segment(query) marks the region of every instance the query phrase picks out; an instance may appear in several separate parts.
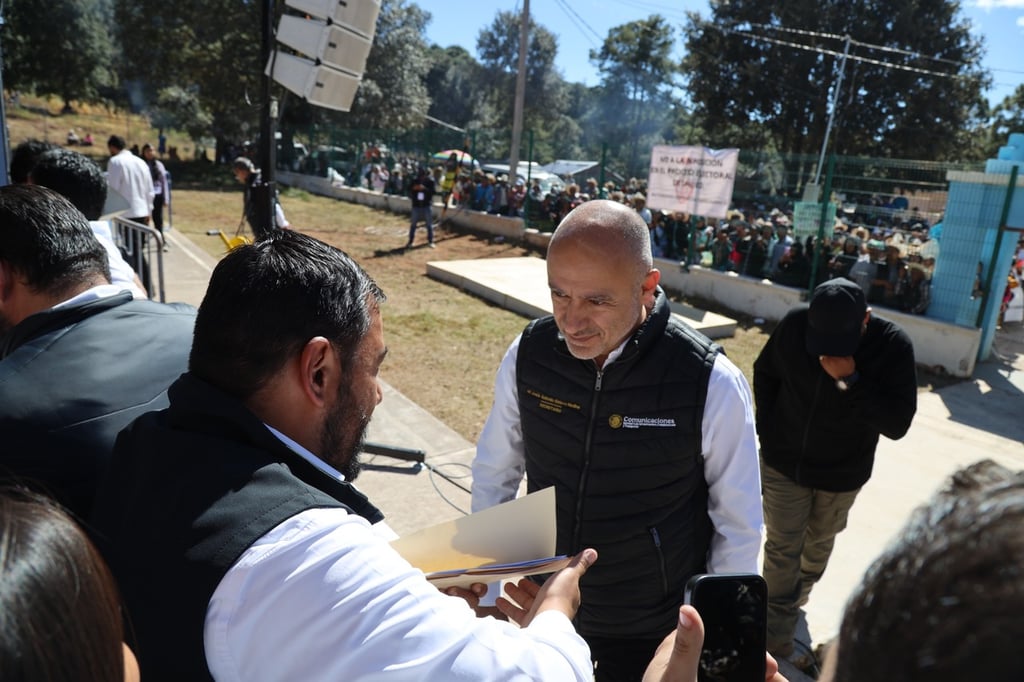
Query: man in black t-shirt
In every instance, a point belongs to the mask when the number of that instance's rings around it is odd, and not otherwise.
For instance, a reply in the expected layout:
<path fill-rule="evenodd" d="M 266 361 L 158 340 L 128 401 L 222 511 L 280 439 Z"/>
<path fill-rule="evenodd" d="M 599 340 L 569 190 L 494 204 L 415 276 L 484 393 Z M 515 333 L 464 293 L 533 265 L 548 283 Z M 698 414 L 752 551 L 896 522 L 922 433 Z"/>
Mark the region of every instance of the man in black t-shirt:
<path fill-rule="evenodd" d="M 419 166 L 416 176 L 409 187 L 409 196 L 412 202 L 412 207 L 408 241 L 405 248 L 409 249 L 413 246 L 417 225 L 421 220 L 425 222 L 428 235 L 428 244 L 430 248 L 435 248 L 432 217 L 432 202 L 435 191 L 435 184 L 424 166 Z"/>

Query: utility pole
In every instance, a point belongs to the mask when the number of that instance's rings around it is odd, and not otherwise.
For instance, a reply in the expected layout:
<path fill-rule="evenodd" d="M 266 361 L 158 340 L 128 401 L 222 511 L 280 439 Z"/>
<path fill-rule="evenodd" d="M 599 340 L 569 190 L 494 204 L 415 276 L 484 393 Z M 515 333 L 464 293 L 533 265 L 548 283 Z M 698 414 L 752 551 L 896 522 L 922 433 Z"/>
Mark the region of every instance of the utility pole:
<path fill-rule="evenodd" d="M 845 42 L 844 50 L 840 64 L 839 73 L 832 98 L 831 108 L 815 175 L 814 184 L 817 187 L 819 183 L 822 170 L 825 160 L 826 153 L 835 115 L 838 105 L 838 100 L 844 76 L 847 59 L 851 43 L 851 37 L 848 33 L 844 38 Z M 828 197 L 824 197 L 824 203 L 828 204 Z"/>
<path fill-rule="evenodd" d="M 264 71 L 262 78 L 262 100 L 260 133 L 261 143 L 259 162 L 261 173 L 261 180 L 251 188 L 251 198 L 256 208 L 255 214 L 256 224 L 251 226 L 256 239 L 263 238 L 276 228 L 276 213 L 275 209 L 276 193 L 275 177 L 276 153 L 275 121 L 277 116 L 277 101 L 271 97 L 272 76 Z M 264 68 L 270 61 L 274 46 L 274 0 L 264 0 L 262 10 L 262 38 L 261 63 Z"/>
<path fill-rule="evenodd" d="M 523 112 L 525 95 L 526 73 L 526 58 L 528 45 L 529 9 L 529 0 L 524 0 L 523 5 L 519 38 L 519 50 L 517 66 L 517 74 L 514 103 L 513 125 L 510 158 L 510 170 L 509 185 L 514 185 L 518 169 L 523 121 Z"/>

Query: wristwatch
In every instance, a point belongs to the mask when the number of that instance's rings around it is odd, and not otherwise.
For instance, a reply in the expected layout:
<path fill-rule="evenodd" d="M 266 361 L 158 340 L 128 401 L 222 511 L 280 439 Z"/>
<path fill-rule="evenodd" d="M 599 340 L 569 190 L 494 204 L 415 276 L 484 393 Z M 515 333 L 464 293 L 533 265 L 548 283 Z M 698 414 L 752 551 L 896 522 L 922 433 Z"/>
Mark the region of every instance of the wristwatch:
<path fill-rule="evenodd" d="M 835 383 L 837 389 L 842 392 L 849 390 L 856 382 L 859 378 L 859 373 L 855 371 L 850 375 L 837 379 Z"/>

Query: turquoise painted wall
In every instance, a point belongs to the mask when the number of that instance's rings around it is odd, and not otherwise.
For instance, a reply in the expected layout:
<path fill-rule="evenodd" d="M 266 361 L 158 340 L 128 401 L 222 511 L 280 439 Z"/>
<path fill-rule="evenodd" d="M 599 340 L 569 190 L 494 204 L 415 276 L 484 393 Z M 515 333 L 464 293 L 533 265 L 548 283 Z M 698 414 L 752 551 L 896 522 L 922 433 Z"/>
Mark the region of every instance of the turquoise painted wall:
<path fill-rule="evenodd" d="M 933 298 L 927 317 L 975 328 L 983 299 L 975 293 L 981 264 L 980 282 L 983 287 L 993 267 L 991 291 L 981 326 L 983 330 L 978 360 L 986 360 L 990 353 L 998 315 L 999 304 L 1019 235 L 1016 231 L 1003 233 L 999 254 L 992 258 L 999 232 L 1000 220 L 1008 192 L 1011 170 L 1018 167 L 1018 180 L 1013 191 L 1007 225 L 1013 227 L 1024 227 L 1024 132 L 1009 135 L 1008 145 L 1000 149 L 998 158 L 987 161 L 984 175 L 952 173 L 941 241 L 941 253 L 936 265 L 932 287 Z"/>

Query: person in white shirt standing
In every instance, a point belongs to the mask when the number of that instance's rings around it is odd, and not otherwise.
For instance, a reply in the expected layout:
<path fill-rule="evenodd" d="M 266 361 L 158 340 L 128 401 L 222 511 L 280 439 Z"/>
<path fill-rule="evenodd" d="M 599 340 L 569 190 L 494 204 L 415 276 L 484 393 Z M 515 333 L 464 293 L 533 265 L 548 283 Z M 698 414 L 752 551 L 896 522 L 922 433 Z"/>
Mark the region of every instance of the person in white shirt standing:
<path fill-rule="evenodd" d="M 113 134 L 108 141 L 108 149 L 111 155 L 108 165 L 108 185 L 128 202 L 129 207 L 126 213 L 126 218 L 149 226 L 155 192 L 151 173 L 145 161 L 127 150 L 125 140 L 119 136 Z"/>
<path fill-rule="evenodd" d="M 756 572 L 761 539 L 762 516 L 752 396 L 747 381 L 716 345 L 672 315 L 652 258 L 649 231 L 641 215 L 631 207 L 608 200 L 591 200 L 570 211 L 553 234 L 547 252 L 547 271 L 554 314 L 531 322 L 509 348 L 498 370 L 493 408 L 481 433 L 473 466 L 473 512 L 515 498 L 525 473 L 528 491 L 556 487 L 557 553 L 571 554 L 589 546 L 602 558 L 581 580 L 582 605 L 574 623 L 590 646 L 598 682 L 638 681 L 663 637 L 675 628 L 687 578 L 697 573 Z"/>
<path fill-rule="evenodd" d="M 149 167 L 144 160 L 125 148 L 125 139 L 113 134 L 108 141 L 108 149 L 111 155 L 108 165 L 107 181 L 110 188 L 128 202 L 128 208 L 124 215 L 127 220 L 149 226 L 150 222 L 155 191 Z M 145 233 L 137 230 L 128 230 L 122 247 L 125 253 L 125 258 L 139 275 L 145 285 L 149 295 L 153 295 L 149 273 L 149 264 L 145 256 L 147 241 Z"/>

